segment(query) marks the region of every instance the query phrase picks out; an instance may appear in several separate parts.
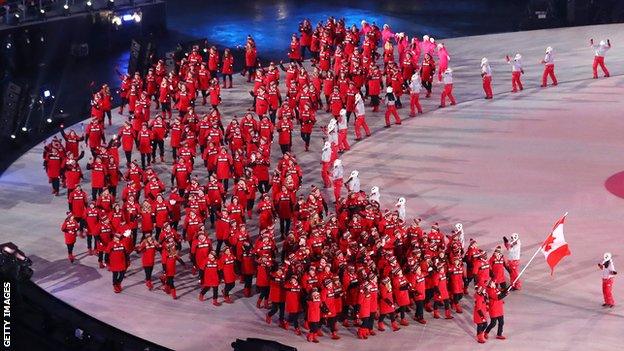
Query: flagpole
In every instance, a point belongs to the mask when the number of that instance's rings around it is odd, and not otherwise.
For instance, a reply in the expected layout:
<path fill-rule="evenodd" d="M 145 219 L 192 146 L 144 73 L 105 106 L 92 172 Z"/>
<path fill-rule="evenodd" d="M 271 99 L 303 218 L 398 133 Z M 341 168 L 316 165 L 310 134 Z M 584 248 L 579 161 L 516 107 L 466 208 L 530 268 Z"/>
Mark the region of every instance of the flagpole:
<path fill-rule="evenodd" d="M 507 292 L 509 292 L 517 281 L 518 281 L 521 276 L 526 270 L 531 263 L 540 251 L 542 246 L 540 245 L 535 252 L 531 258 L 521 271 L 514 281 L 512 282 L 507 290 Z"/>
<path fill-rule="evenodd" d="M 521 271 L 514 281 L 512 282 L 507 290 L 507 292 L 509 292 L 517 281 L 518 281 L 522 274 L 523 274 L 534 259 L 541 250 L 543 244 L 539 246 L 536 251 L 533 255 L 529 261 Z M 564 218 L 567 217 L 568 213 L 567 211 L 563 216 Z"/>

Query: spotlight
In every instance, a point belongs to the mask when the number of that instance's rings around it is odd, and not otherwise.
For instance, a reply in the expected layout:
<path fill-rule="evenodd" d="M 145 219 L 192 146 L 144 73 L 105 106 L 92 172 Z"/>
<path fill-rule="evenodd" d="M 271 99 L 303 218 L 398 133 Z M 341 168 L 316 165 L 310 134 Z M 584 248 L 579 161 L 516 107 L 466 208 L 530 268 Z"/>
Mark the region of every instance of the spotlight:
<path fill-rule="evenodd" d="M 51 124 L 53 120 L 51 119 L 53 118 L 48 117 L 46 120 L 47 123 L 50 124 Z"/>
<path fill-rule="evenodd" d="M 142 18 L 142 13 L 140 12 L 135 12 L 132 16 L 136 23 L 137 23 L 141 22 Z"/>
<path fill-rule="evenodd" d="M 107 2 L 107 6 L 109 9 L 113 9 L 115 7 L 114 0 L 110 0 Z"/>
<path fill-rule="evenodd" d="M 10 42 L 7 42 L 6 47 L 6 49 L 11 49 L 12 45 Z"/>
<path fill-rule="evenodd" d="M 11 134 L 10 137 L 11 139 L 15 140 L 16 139 L 16 135 L 15 134 Z"/>
<path fill-rule="evenodd" d="M 26 126 L 25 126 L 21 128 L 22 133 L 23 132 L 27 132 L 28 130 Z"/>
<path fill-rule="evenodd" d="M 89 9 L 92 7 L 92 2 L 91 0 L 87 0 L 86 5 Z"/>
<path fill-rule="evenodd" d="M 69 2 L 65 2 L 65 4 L 63 6 L 63 13 L 65 16 L 69 16 L 70 14 L 70 7 L 68 3 Z"/>
<path fill-rule="evenodd" d="M 45 41 L 44 36 L 41 36 L 40 39 L 41 42 L 44 42 Z"/>
<path fill-rule="evenodd" d="M 51 94 L 50 90 L 44 90 L 43 95 L 46 99 L 47 98 L 51 96 Z"/>
<path fill-rule="evenodd" d="M 112 24 L 117 25 L 115 26 L 120 26 L 122 23 L 122 18 L 118 16 L 113 16 L 111 20 Z"/>

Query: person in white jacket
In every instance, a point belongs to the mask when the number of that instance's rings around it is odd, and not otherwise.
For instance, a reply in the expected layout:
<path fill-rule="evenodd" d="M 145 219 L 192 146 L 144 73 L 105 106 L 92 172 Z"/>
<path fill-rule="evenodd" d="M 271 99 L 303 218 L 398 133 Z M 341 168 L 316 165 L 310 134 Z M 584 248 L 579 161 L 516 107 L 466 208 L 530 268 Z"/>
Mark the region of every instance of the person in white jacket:
<path fill-rule="evenodd" d="M 602 262 L 597 265 L 602 271 L 602 287 L 604 303 L 601 305 L 604 307 L 608 307 L 613 308 L 615 304 L 615 301 L 612 293 L 612 289 L 614 278 L 617 273 L 613 260 L 612 254 L 608 252 L 604 253 Z"/>
<path fill-rule="evenodd" d="M 421 89 L 422 91 L 422 86 L 421 79 L 419 71 L 417 71 L 411 76 L 409 85 L 410 99 L 410 112 L 409 117 L 416 117 L 416 111 L 421 114 L 423 113 L 422 108 L 419 101 L 419 96 Z"/>
<path fill-rule="evenodd" d="M 355 116 L 354 129 L 356 137 L 355 141 L 356 140 L 362 140 L 361 129 L 364 129 L 365 133 L 367 137 L 371 135 L 369 127 L 366 121 L 365 112 L 365 106 L 361 94 L 357 93 L 355 96 Z"/>
<path fill-rule="evenodd" d="M 374 201 L 378 203 L 379 205 L 380 201 L 380 191 L 379 187 L 375 186 L 374 185 L 371 189 L 370 193 L 369 198 L 370 201 Z"/>
<path fill-rule="evenodd" d="M 510 241 L 507 237 L 503 237 L 504 245 L 507 251 L 507 268 L 509 272 L 510 277 L 511 289 L 514 290 L 519 290 L 522 285 L 520 280 L 515 281 L 519 274 L 519 269 L 521 253 L 521 243 L 518 233 L 512 233 Z"/>
<path fill-rule="evenodd" d="M 326 128 L 327 140 L 330 144 L 331 148 L 331 159 L 330 163 L 333 164 L 334 160 L 338 158 L 338 140 L 337 125 L 337 121 L 333 118 L 331 118 Z"/>
<path fill-rule="evenodd" d="M 330 188 L 332 183 L 329 172 L 330 172 L 330 167 L 332 163 L 331 156 L 332 155 L 331 144 L 329 141 L 325 141 L 322 151 L 321 158 L 321 163 L 322 167 L 321 169 L 321 173 L 325 188 Z"/>
<path fill-rule="evenodd" d="M 549 76 L 552 80 L 554 86 L 558 85 L 557 80 L 554 71 L 554 63 L 553 48 L 549 46 L 546 48 L 546 52 L 544 57 L 541 61 L 542 64 L 544 64 L 544 70 L 542 78 L 542 82 L 541 87 L 547 87 L 547 80 Z"/>
<path fill-rule="evenodd" d="M 336 159 L 333 164 L 332 175 L 333 184 L 334 188 L 334 193 L 335 201 L 337 202 L 341 195 L 342 185 L 343 187 L 344 170 L 342 165 L 342 161 L 340 159 Z"/>
<path fill-rule="evenodd" d="M 446 98 L 448 97 L 451 105 L 455 105 L 456 103 L 455 99 L 452 93 L 453 88 L 453 84 L 452 69 L 448 68 L 443 72 L 443 77 L 444 89 L 442 90 L 440 108 L 444 108 L 446 105 Z"/>
<path fill-rule="evenodd" d="M 346 109 L 340 109 L 339 115 L 337 119 L 338 137 L 338 151 L 341 153 L 350 150 L 350 146 L 348 143 L 348 128 L 347 113 Z"/>
<path fill-rule="evenodd" d="M 521 79 L 521 74 L 524 74 L 521 61 L 522 57 L 518 52 L 512 60 L 508 55 L 506 57 L 507 63 L 511 65 L 512 69 L 512 92 L 516 92 L 519 90 L 523 90 Z"/>
<path fill-rule="evenodd" d="M 396 209 L 397 207 L 398 215 L 399 219 L 400 219 L 403 221 L 405 221 L 406 215 L 406 200 L 404 197 L 400 197 L 395 205 Z"/>
<path fill-rule="evenodd" d="M 609 39 L 600 41 L 598 45 L 595 45 L 593 39 L 590 39 L 590 46 L 594 53 L 594 59 L 592 68 L 593 70 L 593 78 L 596 79 L 598 78 L 597 71 L 598 66 L 600 66 L 603 72 L 605 77 L 609 77 L 610 75 L 608 70 L 605 65 L 604 60 L 605 55 L 607 51 L 611 48 L 611 44 Z"/>
<path fill-rule="evenodd" d="M 349 179 L 345 183 L 349 192 L 360 192 L 360 184 L 359 173 L 357 170 L 353 170 L 350 175 Z"/>
<path fill-rule="evenodd" d="M 493 93 L 491 85 L 492 79 L 492 71 L 488 59 L 484 56 L 481 61 L 481 74 L 483 82 L 483 89 L 485 93 L 485 99 L 493 99 Z"/>

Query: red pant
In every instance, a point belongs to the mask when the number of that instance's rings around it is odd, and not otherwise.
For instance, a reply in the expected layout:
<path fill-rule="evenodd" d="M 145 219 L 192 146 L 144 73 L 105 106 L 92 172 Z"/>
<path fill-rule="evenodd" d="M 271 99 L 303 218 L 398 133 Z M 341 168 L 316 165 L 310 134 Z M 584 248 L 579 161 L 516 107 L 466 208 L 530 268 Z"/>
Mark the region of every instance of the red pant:
<path fill-rule="evenodd" d="M 597 69 L 599 65 L 603 71 L 605 75 L 605 77 L 609 77 L 610 75 L 604 63 L 604 57 L 600 56 L 595 56 L 592 68 L 593 68 L 593 77 L 597 79 Z"/>
<path fill-rule="evenodd" d="M 508 263 L 509 273 L 510 277 L 510 281 L 513 282 L 518 277 L 519 271 L 519 260 L 509 260 Z M 520 279 L 519 279 L 511 286 L 517 289 L 521 288 L 522 284 Z"/>
<path fill-rule="evenodd" d="M 453 84 L 445 84 L 444 89 L 442 92 L 441 97 L 441 105 L 443 108 L 446 104 L 446 97 L 448 97 L 452 105 L 453 105 L 457 104 L 452 94 Z"/>
<path fill-rule="evenodd" d="M 521 75 L 521 72 L 519 71 L 516 71 L 512 72 L 512 91 L 515 92 L 519 89 L 519 90 L 523 90 L 523 87 L 520 79 Z"/>
<path fill-rule="evenodd" d="M 390 124 L 390 115 L 393 115 L 395 119 L 396 124 L 401 124 L 401 120 L 398 114 L 398 113 L 397 109 L 395 105 L 388 105 L 385 113 L 385 117 L 386 125 L 389 126 Z"/>
<path fill-rule="evenodd" d="M 544 70 L 542 78 L 542 86 L 546 86 L 547 84 L 547 79 L 549 75 L 552 80 L 554 85 L 557 85 L 557 80 L 554 71 L 554 64 L 550 65 L 545 65 Z"/>
<path fill-rule="evenodd" d="M 491 85 L 492 77 L 487 75 L 485 76 L 483 76 L 483 89 L 486 95 L 486 97 L 491 98 L 493 97 L 493 94 Z"/>
<path fill-rule="evenodd" d="M 410 96 L 410 116 L 414 116 L 416 115 L 416 111 L 417 109 L 418 113 L 423 113 L 422 108 L 419 102 L 419 94 L 417 93 L 411 93 Z"/>
<path fill-rule="evenodd" d="M 338 131 L 338 145 L 339 151 L 343 151 L 351 149 L 348 143 L 347 136 L 348 129 L 341 129 L 339 130 Z"/>
<path fill-rule="evenodd" d="M 361 129 L 363 128 L 366 134 L 366 136 L 370 136 L 371 134 L 370 130 L 366 122 L 365 115 L 360 115 L 362 116 L 356 116 L 354 129 L 355 129 L 356 140 L 362 139 L 361 138 Z"/>
<path fill-rule="evenodd" d="M 334 192 L 335 200 L 337 201 L 340 197 L 343 184 L 343 180 L 341 179 L 335 179 L 334 181 L 333 179 Z"/>
<path fill-rule="evenodd" d="M 612 292 L 613 278 L 609 278 L 607 279 L 603 278 L 602 283 L 602 287 L 604 302 L 605 304 L 614 305 L 615 305 L 615 303 Z"/>
<path fill-rule="evenodd" d="M 322 177 L 325 187 L 330 187 L 332 182 L 331 181 L 329 174 L 330 166 L 330 162 L 320 162 L 322 163 L 322 167 L 321 172 Z"/>

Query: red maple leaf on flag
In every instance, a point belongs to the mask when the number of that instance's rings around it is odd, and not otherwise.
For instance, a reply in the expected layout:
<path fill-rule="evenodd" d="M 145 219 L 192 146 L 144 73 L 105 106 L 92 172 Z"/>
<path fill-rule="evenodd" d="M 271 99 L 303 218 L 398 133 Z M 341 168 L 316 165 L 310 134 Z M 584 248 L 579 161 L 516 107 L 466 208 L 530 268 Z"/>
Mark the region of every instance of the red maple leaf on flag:
<path fill-rule="evenodd" d="M 551 244 L 553 244 L 555 239 L 553 235 L 549 235 L 547 239 L 545 241 L 542 246 L 543 250 L 548 252 L 549 251 L 551 250 Z"/>

